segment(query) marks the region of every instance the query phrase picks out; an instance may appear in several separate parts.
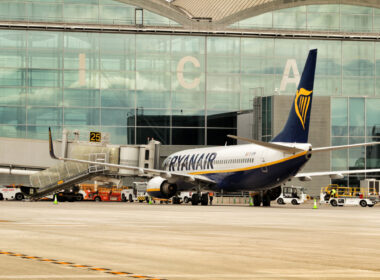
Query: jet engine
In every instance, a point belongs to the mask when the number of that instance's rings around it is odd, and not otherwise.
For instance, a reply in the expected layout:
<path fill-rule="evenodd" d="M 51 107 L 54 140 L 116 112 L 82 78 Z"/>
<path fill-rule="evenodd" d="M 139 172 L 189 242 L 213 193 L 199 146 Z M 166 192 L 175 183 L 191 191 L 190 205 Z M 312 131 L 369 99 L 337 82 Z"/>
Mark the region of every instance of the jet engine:
<path fill-rule="evenodd" d="M 147 191 L 150 196 L 158 198 L 167 199 L 168 199 L 175 195 L 177 191 L 177 186 L 178 185 L 169 183 L 167 180 L 159 176 L 157 176 L 148 181 L 147 187 Z"/>

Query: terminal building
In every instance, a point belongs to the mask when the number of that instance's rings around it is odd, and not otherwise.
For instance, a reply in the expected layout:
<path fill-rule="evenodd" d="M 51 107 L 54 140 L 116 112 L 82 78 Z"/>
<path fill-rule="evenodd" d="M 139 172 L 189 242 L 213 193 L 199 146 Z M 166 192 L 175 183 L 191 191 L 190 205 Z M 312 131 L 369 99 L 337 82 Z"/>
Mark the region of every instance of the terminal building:
<path fill-rule="evenodd" d="M 226 134 L 231 134 L 268 141 L 281 130 L 287 117 L 309 49 L 318 48 L 318 55 L 309 141 L 316 147 L 380 141 L 380 1 L 268 0 L 209 0 L 143 0 L 0 0 L 0 144 L 15 141 L 21 145 L 39 140 L 47 140 L 48 126 L 52 127 L 55 138 L 60 138 L 64 129 L 79 131 L 85 141 L 89 131 L 100 131 L 109 134 L 110 143 L 120 145 L 146 144 L 149 137 L 161 142 L 161 157 L 180 149 L 198 146 L 236 144 Z M 336 151 L 314 157 L 304 170 L 311 171 L 380 168 L 380 147 L 363 147 Z M 355 186 L 365 176 L 373 178 L 380 174 L 371 174 L 338 179 L 322 178 L 304 183 L 314 194 L 329 182 Z M 0 158 L 0 166 L 7 166 L 4 154 L 12 152 L 2 146 Z M 45 165 L 39 162 L 37 167 L 48 167 L 52 162 L 47 160 Z M 34 153 L 46 154 L 42 148 Z"/>

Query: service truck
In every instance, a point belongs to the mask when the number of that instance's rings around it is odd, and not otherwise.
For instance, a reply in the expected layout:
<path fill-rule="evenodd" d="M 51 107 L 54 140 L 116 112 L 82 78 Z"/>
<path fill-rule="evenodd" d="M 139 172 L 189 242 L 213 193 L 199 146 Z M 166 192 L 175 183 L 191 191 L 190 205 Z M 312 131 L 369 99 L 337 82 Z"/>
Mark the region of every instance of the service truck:
<path fill-rule="evenodd" d="M 309 197 L 306 193 L 304 187 L 292 186 L 285 186 L 287 187 L 282 187 L 282 191 L 280 196 L 277 199 L 277 203 L 282 205 L 290 203 L 294 205 L 298 205 L 304 203 Z"/>
<path fill-rule="evenodd" d="M 355 187 L 350 187 L 340 186 L 335 184 L 331 184 L 327 186 L 322 188 L 321 187 L 320 200 L 320 204 L 329 204 L 334 207 L 339 206 L 352 206 L 373 207 L 376 203 L 376 198 L 372 197 L 365 193 L 361 191 L 361 188 Z"/>
<path fill-rule="evenodd" d="M 21 190 L 22 185 L 2 185 L 4 186 L 0 186 L 0 200 L 20 200 L 24 199 L 24 196 Z"/>

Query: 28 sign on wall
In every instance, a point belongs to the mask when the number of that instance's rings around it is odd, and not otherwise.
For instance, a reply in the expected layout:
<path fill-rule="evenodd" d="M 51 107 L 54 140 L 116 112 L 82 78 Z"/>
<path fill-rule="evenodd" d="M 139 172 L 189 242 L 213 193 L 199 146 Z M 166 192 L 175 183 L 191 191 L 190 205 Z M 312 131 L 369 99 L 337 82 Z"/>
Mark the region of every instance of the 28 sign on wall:
<path fill-rule="evenodd" d="M 90 132 L 90 142 L 101 142 L 101 133 L 99 132 Z"/>

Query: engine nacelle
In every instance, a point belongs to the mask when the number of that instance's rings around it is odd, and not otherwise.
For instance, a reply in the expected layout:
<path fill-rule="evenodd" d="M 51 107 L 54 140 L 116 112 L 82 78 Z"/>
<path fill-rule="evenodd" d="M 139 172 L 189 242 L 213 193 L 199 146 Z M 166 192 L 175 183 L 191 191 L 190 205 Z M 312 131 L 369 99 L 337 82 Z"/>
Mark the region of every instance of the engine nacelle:
<path fill-rule="evenodd" d="M 175 184 L 171 184 L 165 179 L 159 176 L 155 177 L 150 180 L 149 181 L 147 185 L 147 193 L 151 196 L 157 198 L 168 199 L 175 195 L 177 191 L 177 185 Z"/>

